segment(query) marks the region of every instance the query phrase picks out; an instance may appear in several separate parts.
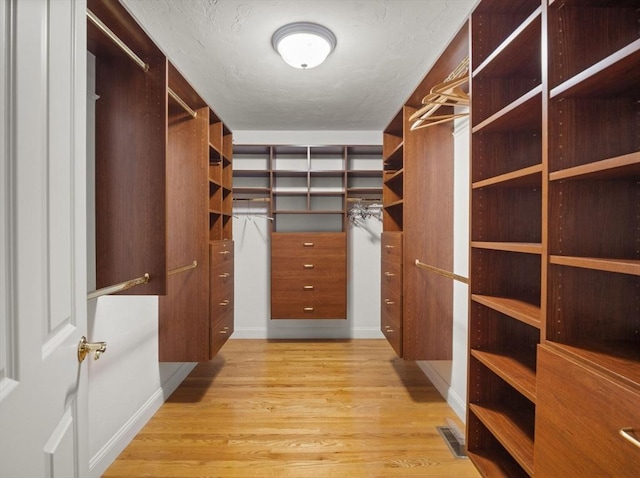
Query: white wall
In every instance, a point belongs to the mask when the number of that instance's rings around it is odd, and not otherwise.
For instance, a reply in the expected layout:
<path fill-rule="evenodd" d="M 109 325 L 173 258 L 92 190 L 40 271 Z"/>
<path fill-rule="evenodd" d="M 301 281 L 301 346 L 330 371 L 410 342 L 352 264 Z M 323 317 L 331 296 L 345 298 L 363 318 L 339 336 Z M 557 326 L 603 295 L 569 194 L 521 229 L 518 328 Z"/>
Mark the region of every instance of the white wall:
<path fill-rule="evenodd" d="M 383 224 L 377 218 L 369 218 L 362 226 L 350 224 L 348 232 L 348 285 L 347 289 L 348 313 L 347 320 L 270 320 L 270 265 L 269 220 L 265 218 L 268 209 L 258 203 L 235 205 L 234 210 L 233 236 L 235 243 L 235 271 L 234 338 L 383 338 L 380 328 L 380 236 Z M 354 132 L 314 131 L 234 131 L 234 144 L 245 144 L 349 145 L 380 144 L 382 139 L 381 132 L 359 131 Z"/>
<path fill-rule="evenodd" d="M 468 285 L 457 281 L 452 281 L 453 293 L 453 328 L 452 361 L 423 361 L 418 364 L 463 422 L 466 418 L 467 370 L 468 354 L 467 350 L 468 324 Z M 469 126 L 468 117 L 454 121 L 454 207 L 453 234 L 454 238 L 453 249 L 453 273 L 468 278 L 469 230 L 469 166 L 470 162 L 469 143 Z"/>
<path fill-rule="evenodd" d="M 90 341 L 107 341 L 107 350 L 98 361 L 89 361 L 89 388 L 88 392 L 90 473 L 92 477 L 99 477 L 193 368 L 194 364 L 158 363 L 158 299 L 154 296 L 105 296 L 88 302 L 88 337 Z M 95 156 L 94 152 L 95 118 L 95 80 L 95 58 L 88 53 L 87 144 L 87 223 L 88 285 L 89 291 L 95 289 Z"/>

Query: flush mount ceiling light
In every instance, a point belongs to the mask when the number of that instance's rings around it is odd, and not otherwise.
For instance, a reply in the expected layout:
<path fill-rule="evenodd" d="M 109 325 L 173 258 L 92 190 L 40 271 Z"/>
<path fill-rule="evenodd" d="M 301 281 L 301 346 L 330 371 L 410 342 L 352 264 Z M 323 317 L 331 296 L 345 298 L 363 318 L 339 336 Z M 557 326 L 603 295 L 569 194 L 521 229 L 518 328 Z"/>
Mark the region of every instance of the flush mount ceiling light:
<path fill-rule="evenodd" d="M 309 69 L 320 65 L 333 50 L 336 45 L 336 37 L 330 30 L 323 26 L 318 24 L 306 22 L 296 22 L 281 27 L 272 35 L 272 46 L 280 55 L 286 63 L 296 68 L 303 69 Z"/>

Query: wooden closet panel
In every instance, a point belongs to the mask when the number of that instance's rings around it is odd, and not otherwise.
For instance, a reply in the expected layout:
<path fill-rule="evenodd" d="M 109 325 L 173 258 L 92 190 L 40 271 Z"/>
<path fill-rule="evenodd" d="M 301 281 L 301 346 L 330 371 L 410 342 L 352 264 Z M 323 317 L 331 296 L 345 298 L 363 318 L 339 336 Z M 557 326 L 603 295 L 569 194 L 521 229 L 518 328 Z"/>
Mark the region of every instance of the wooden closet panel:
<path fill-rule="evenodd" d="M 146 273 L 150 274 L 150 282 L 125 291 L 126 295 L 162 295 L 166 293 L 166 213 L 166 175 L 165 171 L 167 108 L 167 60 L 163 57 L 143 58 L 149 65 L 149 70 L 144 72 L 128 58 L 121 56 L 97 56 L 96 61 L 96 123 L 96 287 L 101 288 L 142 276 Z"/>
<path fill-rule="evenodd" d="M 621 436 L 621 429 L 633 428 L 637 441 L 640 428 L 640 390 L 627 387 L 577 362 L 564 357 L 549 346 L 540 346 L 538 356 L 538 371 L 535 455 L 535 475 L 540 477 L 581 476 L 595 476 L 636 477 L 640 468 L 640 448 Z"/>
<path fill-rule="evenodd" d="M 207 337 L 209 332 L 208 310 L 209 304 L 209 291 L 207 233 L 208 228 L 207 217 L 208 107 L 199 108 L 195 119 L 174 102 L 170 100 L 167 145 L 167 256 L 169 271 L 167 295 L 159 298 L 159 356 L 161 361 L 204 361 L 209 359 L 209 345 Z M 172 270 L 191 264 L 197 260 L 197 268 L 171 274 Z"/>
<path fill-rule="evenodd" d="M 403 353 L 405 359 L 420 360 L 451 360 L 453 303 L 453 286 L 451 280 L 427 270 L 417 268 L 415 260 L 446 271 L 453 271 L 453 144 L 452 140 L 453 122 L 439 125 L 414 131 L 405 140 L 405 159 L 404 248 L 404 309 L 403 322 L 404 342 Z"/>

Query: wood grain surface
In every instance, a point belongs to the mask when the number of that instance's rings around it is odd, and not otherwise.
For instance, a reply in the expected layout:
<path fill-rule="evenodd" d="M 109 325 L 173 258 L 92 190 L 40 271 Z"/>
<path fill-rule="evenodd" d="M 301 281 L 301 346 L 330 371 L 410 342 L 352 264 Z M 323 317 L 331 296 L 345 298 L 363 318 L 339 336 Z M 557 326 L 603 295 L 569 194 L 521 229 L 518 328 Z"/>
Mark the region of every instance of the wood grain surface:
<path fill-rule="evenodd" d="M 349 477 L 480 477 L 469 459 L 455 459 L 436 430 L 436 426 L 446 425 L 446 417 L 456 420 L 455 415 L 415 363 L 400 360 L 384 340 L 304 341 L 280 341 L 231 339 L 211 362 L 198 365 L 107 471 L 103 477 L 297 477 Z"/>

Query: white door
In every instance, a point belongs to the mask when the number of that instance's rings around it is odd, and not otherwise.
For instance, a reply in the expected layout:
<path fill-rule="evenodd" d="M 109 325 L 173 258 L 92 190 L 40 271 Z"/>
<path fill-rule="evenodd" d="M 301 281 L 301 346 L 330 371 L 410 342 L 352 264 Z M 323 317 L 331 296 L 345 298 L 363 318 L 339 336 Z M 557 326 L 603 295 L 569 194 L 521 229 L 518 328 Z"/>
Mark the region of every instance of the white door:
<path fill-rule="evenodd" d="M 0 98 L 0 240 L 0 474 L 2 478 L 76 477 L 88 475 L 87 429 L 87 362 L 79 363 L 76 350 L 81 337 L 86 334 L 86 179 L 85 175 L 86 25 L 84 0 L 1 0 L 0 5 Z"/>

